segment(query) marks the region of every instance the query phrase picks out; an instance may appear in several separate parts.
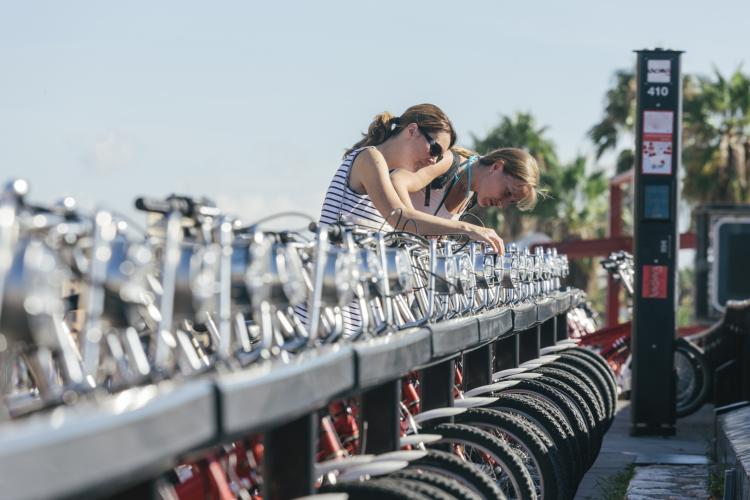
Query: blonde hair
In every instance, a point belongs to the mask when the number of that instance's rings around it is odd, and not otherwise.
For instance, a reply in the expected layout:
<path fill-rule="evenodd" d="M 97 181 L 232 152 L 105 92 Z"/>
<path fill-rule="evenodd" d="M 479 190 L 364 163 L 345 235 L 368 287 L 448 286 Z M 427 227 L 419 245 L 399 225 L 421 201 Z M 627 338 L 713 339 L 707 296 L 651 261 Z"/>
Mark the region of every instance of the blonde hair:
<path fill-rule="evenodd" d="M 398 134 L 411 123 L 415 123 L 426 132 L 433 133 L 444 131 L 450 134 L 450 143 L 449 148 L 453 146 L 456 140 L 456 133 L 450 120 L 440 108 L 432 104 L 420 104 L 409 107 L 399 118 L 386 111 L 376 115 L 368 128 L 367 132 L 362 134 L 363 138 L 345 152 L 344 157 L 348 156 L 351 152 L 361 147 L 378 145 L 383 143 L 388 139 Z"/>
<path fill-rule="evenodd" d="M 540 172 L 538 164 L 535 158 L 525 150 L 517 148 L 499 148 L 479 157 L 478 164 L 489 167 L 498 161 L 503 161 L 503 172 L 519 180 L 522 184 L 524 195 L 516 204 L 519 210 L 524 211 L 532 210 L 536 205 L 539 197 L 546 197 L 546 191 L 539 188 Z M 455 146 L 450 150 L 466 158 L 478 154 L 465 148 Z"/>

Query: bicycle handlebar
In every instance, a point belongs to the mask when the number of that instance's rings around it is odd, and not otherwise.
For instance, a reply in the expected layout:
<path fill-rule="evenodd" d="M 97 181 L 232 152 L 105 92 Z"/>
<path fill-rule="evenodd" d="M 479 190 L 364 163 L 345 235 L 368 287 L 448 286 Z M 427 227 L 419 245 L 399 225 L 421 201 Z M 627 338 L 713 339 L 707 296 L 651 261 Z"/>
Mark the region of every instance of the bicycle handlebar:
<path fill-rule="evenodd" d="M 333 241 L 340 241 L 343 236 L 343 226 L 339 224 L 332 224 L 327 226 L 327 231 L 329 239 Z M 320 227 L 319 223 L 311 222 L 308 226 L 309 230 L 313 232 L 317 232 Z"/>
<path fill-rule="evenodd" d="M 138 197 L 135 201 L 135 208 L 139 210 L 148 212 L 166 214 L 177 212 L 186 217 L 195 218 L 199 216 L 216 216 L 221 213 L 215 206 L 213 202 L 205 198 L 195 199 L 188 196 L 176 195 L 172 194 L 165 199 L 158 199 L 146 197 Z"/>

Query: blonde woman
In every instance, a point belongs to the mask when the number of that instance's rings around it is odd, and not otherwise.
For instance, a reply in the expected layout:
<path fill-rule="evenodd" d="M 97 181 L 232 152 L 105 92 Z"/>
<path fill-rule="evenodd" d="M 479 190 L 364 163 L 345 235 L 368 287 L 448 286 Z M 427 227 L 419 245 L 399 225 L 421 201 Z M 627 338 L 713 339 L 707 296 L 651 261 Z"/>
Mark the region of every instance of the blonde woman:
<path fill-rule="evenodd" d="M 435 216 L 454 220 L 475 204 L 484 207 L 493 206 L 503 208 L 513 205 L 524 211 L 533 209 L 537 202 L 539 179 L 539 170 L 536 160 L 526 151 L 516 148 L 503 148 L 494 150 L 482 156 L 465 149 L 455 147 L 448 153 L 451 157 L 451 165 L 441 173 L 436 177 L 402 169 L 393 172 L 391 176 L 392 182 L 400 198 L 406 205 Z"/>

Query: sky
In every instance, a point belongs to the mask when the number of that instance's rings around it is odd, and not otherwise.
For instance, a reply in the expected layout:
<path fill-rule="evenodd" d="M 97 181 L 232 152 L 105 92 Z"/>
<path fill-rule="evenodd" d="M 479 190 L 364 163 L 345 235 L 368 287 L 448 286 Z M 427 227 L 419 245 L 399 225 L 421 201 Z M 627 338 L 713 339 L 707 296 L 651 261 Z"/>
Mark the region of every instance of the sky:
<path fill-rule="evenodd" d="M 359 138 L 375 114 L 387 110 L 397 114 L 417 102 L 437 103 L 451 118 L 459 133 L 459 144 L 470 145 L 472 134 L 482 136 L 505 115 L 528 111 L 546 128 L 563 161 L 593 151 L 585 133 L 602 116 L 604 96 L 615 70 L 635 66 L 634 50 L 658 47 L 683 50 L 683 72 L 710 74 L 715 67 L 727 75 L 750 58 L 750 1 L 715 1 L 709 4 L 674 1 L 579 1 L 555 2 L 463 1 L 248 1 L 0 1 L 0 181 L 22 176 L 31 183 L 30 199 L 43 204 L 71 194 L 86 208 L 102 207 L 133 215 L 132 202 L 137 195 L 164 196 L 173 192 L 212 197 L 220 207 L 248 222 L 282 210 L 298 210 L 317 216 L 326 187 L 340 161 L 342 152 Z"/>

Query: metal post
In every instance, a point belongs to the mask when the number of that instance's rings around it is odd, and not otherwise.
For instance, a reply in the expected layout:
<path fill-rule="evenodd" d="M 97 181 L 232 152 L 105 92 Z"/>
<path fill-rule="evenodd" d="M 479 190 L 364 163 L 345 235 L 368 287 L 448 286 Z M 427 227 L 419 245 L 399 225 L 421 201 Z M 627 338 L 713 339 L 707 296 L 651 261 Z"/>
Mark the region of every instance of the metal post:
<path fill-rule="evenodd" d="M 361 396 L 362 406 L 362 434 L 366 437 L 365 444 L 366 448 L 362 453 L 376 454 L 399 450 L 400 423 L 401 380 L 396 380 L 376 386 L 365 391 Z"/>
<path fill-rule="evenodd" d="M 453 391 L 455 376 L 455 370 L 454 359 L 450 359 L 433 365 L 422 370 L 421 377 L 421 397 L 423 410 L 427 410 L 451 406 L 453 405 Z"/>
<path fill-rule="evenodd" d="M 620 184 L 610 183 L 610 203 L 609 236 L 612 238 L 622 236 L 622 187 Z M 619 303 L 619 286 L 612 276 L 608 274 L 607 295 L 606 320 L 607 326 L 613 326 L 618 323 Z"/>
<path fill-rule="evenodd" d="M 567 313 L 563 313 L 556 316 L 555 323 L 556 336 L 556 340 L 559 341 L 567 339 L 568 335 Z"/>
<path fill-rule="evenodd" d="M 630 431 L 632 435 L 673 435 L 675 431 L 675 393 L 673 369 L 673 342 L 675 337 L 677 256 L 679 245 L 677 226 L 678 187 L 677 183 L 680 160 L 681 100 L 680 52 L 657 49 L 638 51 L 637 75 L 636 144 L 634 228 L 635 295 L 633 302 L 632 351 L 632 403 Z"/>
<path fill-rule="evenodd" d="M 263 497 L 278 500 L 294 498 L 313 494 L 314 472 L 313 466 L 315 458 L 318 424 L 318 416 L 316 411 L 286 424 L 275 428 L 264 435 L 264 490 Z"/>
<path fill-rule="evenodd" d="M 540 347 L 542 348 L 551 346 L 556 343 L 556 325 L 557 317 L 552 317 L 540 325 Z"/>
<path fill-rule="evenodd" d="M 499 340 L 494 343 L 494 365 L 493 372 L 497 372 L 506 369 L 518 367 L 519 363 L 519 332 Z"/>
<path fill-rule="evenodd" d="M 487 344 L 479 348 L 463 354 L 463 367 L 464 389 L 467 390 L 489 384 L 491 383 L 492 373 L 492 355 L 491 344 Z"/>
<path fill-rule="evenodd" d="M 522 363 L 539 357 L 540 343 L 540 324 L 523 331 L 519 335 L 519 362 Z"/>

